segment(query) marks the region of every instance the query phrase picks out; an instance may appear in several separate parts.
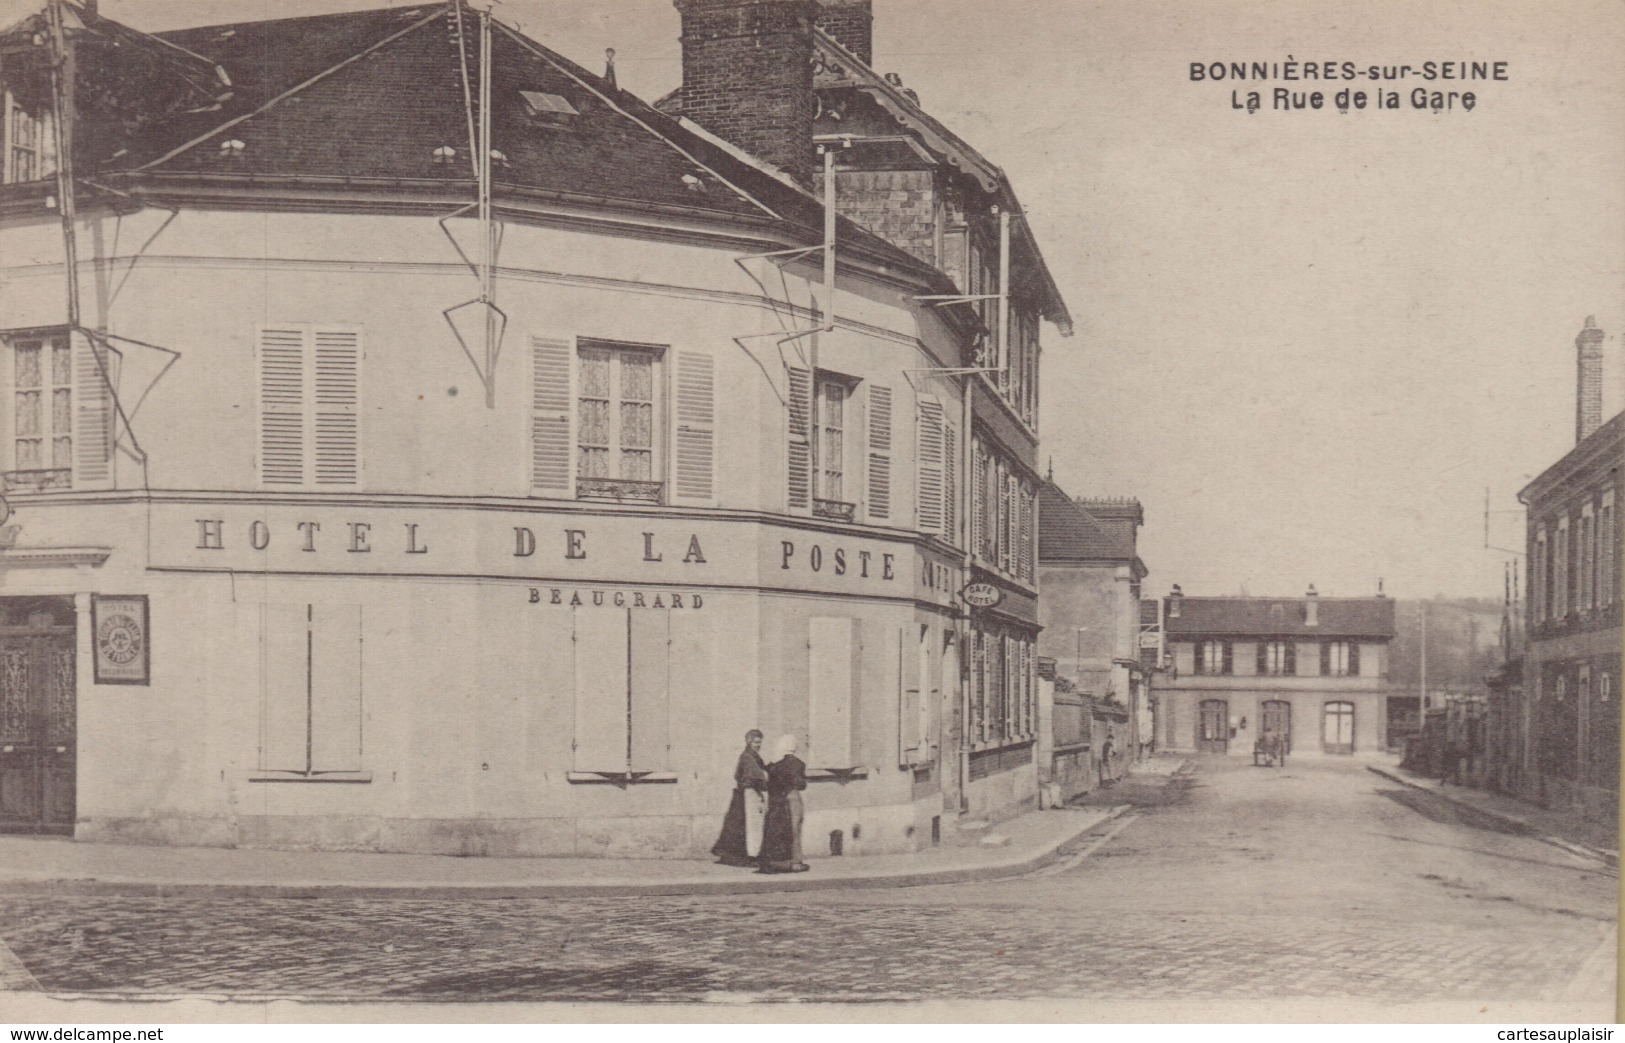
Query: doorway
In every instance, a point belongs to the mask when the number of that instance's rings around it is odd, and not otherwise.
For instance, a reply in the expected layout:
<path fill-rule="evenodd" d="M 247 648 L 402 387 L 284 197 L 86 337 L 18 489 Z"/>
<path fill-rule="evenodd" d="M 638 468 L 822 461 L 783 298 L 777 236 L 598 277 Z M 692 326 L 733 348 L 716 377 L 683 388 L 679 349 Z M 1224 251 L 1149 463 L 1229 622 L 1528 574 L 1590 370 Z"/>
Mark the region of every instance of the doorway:
<path fill-rule="evenodd" d="M 1284 700 L 1265 700 L 1261 708 L 1261 728 L 1259 733 L 1261 737 L 1275 736 L 1280 738 L 1285 744 L 1284 753 L 1291 754 L 1292 739 L 1291 702 Z"/>
<path fill-rule="evenodd" d="M 1334 701 L 1325 704 L 1323 723 L 1323 752 L 1330 754 L 1352 754 L 1354 749 L 1354 706 L 1352 702 Z"/>
<path fill-rule="evenodd" d="M 1226 753 L 1228 745 L 1228 704 L 1226 700 L 1211 699 L 1202 701 L 1199 708 L 1198 735 L 1197 748 L 1199 752 L 1212 753 Z"/>
<path fill-rule="evenodd" d="M 76 812 L 76 619 L 72 597 L 0 598 L 0 833 L 72 835 Z"/>

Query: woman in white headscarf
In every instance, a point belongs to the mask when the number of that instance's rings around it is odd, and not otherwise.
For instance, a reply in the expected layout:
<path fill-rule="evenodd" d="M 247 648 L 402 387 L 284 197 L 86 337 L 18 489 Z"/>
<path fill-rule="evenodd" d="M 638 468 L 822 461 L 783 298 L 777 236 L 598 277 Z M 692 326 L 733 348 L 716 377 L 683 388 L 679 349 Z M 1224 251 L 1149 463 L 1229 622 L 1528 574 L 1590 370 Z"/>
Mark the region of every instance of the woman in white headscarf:
<path fill-rule="evenodd" d="M 762 873 L 804 872 L 809 869 L 802 856 L 801 835 L 803 816 L 802 790 L 806 788 L 805 764 L 796 756 L 798 744 L 795 736 L 787 734 L 778 739 L 773 748 L 767 771 L 767 787 L 768 801 L 761 853 Z"/>

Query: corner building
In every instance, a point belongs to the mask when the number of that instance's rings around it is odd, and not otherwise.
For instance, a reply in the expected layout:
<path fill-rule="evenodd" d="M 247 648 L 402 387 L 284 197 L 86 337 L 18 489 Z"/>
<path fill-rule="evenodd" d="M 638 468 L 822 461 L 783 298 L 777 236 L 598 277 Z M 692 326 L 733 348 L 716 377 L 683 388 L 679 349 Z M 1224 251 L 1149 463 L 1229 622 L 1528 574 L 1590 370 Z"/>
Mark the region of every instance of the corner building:
<path fill-rule="evenodd" d="M 455 3 L 191 29 L 155 37 L 59 2 L 12 30 L 1 68 L 9 114 L 0 209 L 0 458 L 10 516 L 0 540 L 0 829 L 123 842 L 503 855 L 703 856 L 715 838 L 743 731 L 799 734 L 812 779 L 804 834 L 810 853 L 903 851 L 929 843 L 960 804 L 944 800 L 945 726 L 958 712 L 963 551 L 950 526 L 955 484 L 937 447 L 963 406 L 963 381 L 936 373 L 965 366 L 984 327 L 973 305 L 919 300 L 961 293 L 946 273 L 844 219 L 830 240 L 812 183 L 670 117 L 504 25 Z M 47 61 L 70 52 L 72 74 L 53 91 Z M 834 310 L 821 260 L 834 243 Z"/>

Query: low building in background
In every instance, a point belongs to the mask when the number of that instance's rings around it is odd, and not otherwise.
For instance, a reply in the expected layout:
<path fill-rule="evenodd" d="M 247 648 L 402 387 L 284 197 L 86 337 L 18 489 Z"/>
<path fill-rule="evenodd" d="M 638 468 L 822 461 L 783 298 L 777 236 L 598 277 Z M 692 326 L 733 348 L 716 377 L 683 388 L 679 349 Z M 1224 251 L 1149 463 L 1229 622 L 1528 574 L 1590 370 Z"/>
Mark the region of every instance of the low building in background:
<path fill-rule="evenodd" d="M 1150 748 L 1152 729 L 1145 668 L 1138 659 L 1140 589 L 1148 570 L 1137 554 L 1137 534 L 1145 515 L 1135 499 L 1073 499 L 1049 479 L 1039 489 L 1039 618 L 1044 628 L 1039 640 L 1040 655 L 1055 660 L 1055 686 L 1047 747 L 1040 749 L 1040 768 L 1063 799 L 1093 788 L 1105 779 L 1118 777 Z M 1109 739 L 1112 756 L 1109 764 L 1104 756 Z"/>
<path fill-rule="evenodd" d="M 1177 591 L 1165 600 L 1164 627 L 1172 669 L 1158 681 L 1157 749 L 1251 756 L 1256 744 L 1271 738 L 1285 739 L 1289 755 L 1372 754 L 1385 749 L 1389 709 L 1388 654 L 1395 631 L 1394 601 L 1385 597 L 1321 598 L 1312 587 L 1301 598 L 1187 597 Z"/>

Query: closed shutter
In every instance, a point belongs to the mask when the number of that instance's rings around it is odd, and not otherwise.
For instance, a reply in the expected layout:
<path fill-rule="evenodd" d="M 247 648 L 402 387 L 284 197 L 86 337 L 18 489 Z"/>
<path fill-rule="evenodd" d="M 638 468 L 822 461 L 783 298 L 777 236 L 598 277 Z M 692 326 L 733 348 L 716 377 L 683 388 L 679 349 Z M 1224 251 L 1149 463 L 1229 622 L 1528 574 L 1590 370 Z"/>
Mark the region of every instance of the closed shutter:
<path fill-rule="evenodd" d="M 630 705 L 628 683 L 631 655 L 630 610 L 578 609 L 574 613 L 574 697 L 573 770 L 600 773 L 623 773 L 628 770 Z"/>
<path fill-rule="evenodd" d="M 573 495 L 571 408 L 573 398 L 572 375 L 573 346 L 571 340 L 531 336 L 532 368 L 530 487 L 532 496 L 570 499 Z"/>
<path fill-rule="evenodd" d="M 83 336 L 75 336 L 73 340 L 76 412 L 73 435 L 74 453 L 73 487 L 83 489 L 107 488 L 112 482 L 113 405 L 109 387 L 113 357 L 106 348 Z"/>
<path fill-rule="evenodd" d="M 908 627 L 897 631 L 896 659 L 898 671 L 899 695 L 898 705 L 899 719 L 898 763 L 901 767 L 917 763 L 920 740 L 919 731 L 920 709 L 925 676 L 923 662 L 910 662 L 910 653 L 919 643 L 911 640 Z"/>
<path fill-rule="evenodd" d="M 943 449 L 944 453 L 943 470 L 943 534 L 950 543 L 958 544 L 957 520 L 958 492 L 958 471 L 957 434 L 954 427 L 945 421 L 943 425 Z"/>
<path fill-rule="evenodd" d="M 1347 672 L 1349 676 L 1360 676 L 1361 671 L 1360 664 L 1360 644 L 1356 641 L 1349 641 L 1348 646 L 1348 659 Z"/>
<path fill-rule="evenodd" d="M 1323 676 L 1330 676 L 1333 671 L 1331 652 L 1332 647 L 1330 642 L 1320 642 L 1320 674 Z"/>
<path fill-rule="evenodd" d="M 273 486 L 300 486 L 306 482 L 306 390 L 305 331 L 300 327 L 265 327 L 258 332 L 260 391 L 260 478 L 262 484 Z"/>
<path fill-rule="evenodd" d="M 705 504 L 715 500 L 715 387 L 714 360 L 709 354 L 679 350 L 676 354 L 676 373 L 673 500 Z"/>
<path fill-rule="evenodd" d="M 938 534 L 943 533 L 943 461 L 944 453 L 941 405 L 935 399 L 923 398 L 918 403 L 917 505 L 918 527 L 923 532 Z"/>
<path fill-rule="evenodd" d="M 311 605 L 310 686 L 310 766 L 312 771 L 359 771 L 362 767 L 362 621 L 360 605 Z"/>
<path fill-rule="evenodd" d="M 891 518 L 892 490 L 893 403 L 892 388 L 880 385 L 869 385 L 868 430 L 867 509 L 871 520 L 884 520 Z"/>
<path fill-rule="evenodd" d="M 973 441 L 974 450 L 974 473 L 971 477 L 973 501 L 971 507 L 972 520 L 971 551 L 978 556 L 988 557 L 986 547 L 989 529 L 987 515 L 988 506 L 987 489 L 988 457 Z"/>
<path fill-rule="evenodd" d="M 858 620 L 844 617 L 814 617 L 809 620 L 809 686 L 808 709 L 809 735 L 807 765 L 819 768 L 847 768 L 855 766 L 853 732 L 860 683 L 861 647 L 857 632 Z"/>
<path fill-rule="evenodd" d="M 1020 556 L 1016 572 L 1019 578 L 1030 581 L 1033 577 L 1033 560 L 1034 506 L 1032 493 L 1022 484 L 1020 490 L 1020 535 L 1019 550 Z"/>
<path fill-rule="evenodd" d="M 660 610 L 632 611 L 630 615 L 629 667 L 630 769 L 635 772 L 665 770 L 671 767 L 670 752 L 670 613 Z"/>
<path fill-rule="evenodd" d="M 360 335 L 353 331 L 316 329 L 314 333 L 314 483 L 320 486 L 354 486 L 358 484 L 360 469 L 359 409 L 361 350 Z"/>
<path fill-rule="evenodd" d="M 1208 643 L 1199 641 L 1194 644 L 1194 672 L 1198 674 L 1202 674 L 1206 672 L 1204 666 Z"/>
<path fill-rule="evenodd" d="M 1231 642 L 1227 641 L 1222 643 L 1222 663 L 1221 672 L 1226 675 L 1233 674 L 1233 646 Z"/>
<path fill-rule="evenodd" d="M 811 383 L 809 370 L 791 367 L 788 370 L 787 492 L 789 509 L 809 510 L 811 503 L 810 408 Z"/>
<path fill-rule="evenodd" d="M 307 711 L 310 699 L 311 605 L 261 604 L 260 609 L 260 629 L 259 642 L 261 690 L 259 767 L 266 770 L 303 772 L 307 770 L 310 760 Z"/>

